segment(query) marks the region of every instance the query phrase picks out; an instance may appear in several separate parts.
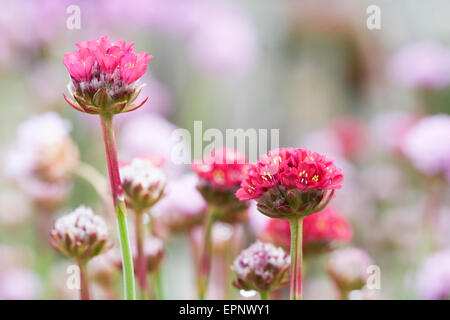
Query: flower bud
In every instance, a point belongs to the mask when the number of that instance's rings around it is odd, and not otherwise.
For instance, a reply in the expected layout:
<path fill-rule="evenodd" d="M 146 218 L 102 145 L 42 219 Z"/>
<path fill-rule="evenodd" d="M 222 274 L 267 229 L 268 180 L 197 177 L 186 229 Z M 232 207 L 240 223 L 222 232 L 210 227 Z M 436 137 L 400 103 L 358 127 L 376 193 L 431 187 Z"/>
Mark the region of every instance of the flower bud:
<path fill-rule="evenodd" d="M 232 283 L 238 288 L 245 290 L 255 290 L 261 292 L 267 292 L 281 287 L 287 284 L 290 264 L 290 256 L 284 250 L 269 243 L 265 243 L 258 241 L 242 252 L 235 260 L 231 269 L 236 273 L 237 280 Z"/>
<path fill-rule="evenodd" d="M 141 158 L 134 158 L 129 164 L 122 167 L 120 171 L 123 189 L 125 193 L 126 202 L 127 206 L 139 213 L 149 209 L 163 196 L 165 187 L 167 182 L 166 178 L 162 170 L 152 165 L 152 164 L 149 160 Z"/>
<path fill-rule="evenodd" d="M 374 263 L 373 262 L 369 255 L 364 251 L 360 249 L 351 247 L 333 251 L 327 264 L 327 269 L 328 273 L 342 293 L 349 292 L 353 290 L 360 290 L 366 283 L 368 277 L 367 268 Z"/>
<path fill-rule="evenodd" d="M 110 248 L 108 241 L 108 233 L 106 224 L 102 217 L 95 215 L 91 209 L 83 206 L 81 206 L 71 213 L 57 219 L 51 232 L 50 242 L 53 247 L 64 255 L 79 260 L 88 260 L 104 252 Z"/>

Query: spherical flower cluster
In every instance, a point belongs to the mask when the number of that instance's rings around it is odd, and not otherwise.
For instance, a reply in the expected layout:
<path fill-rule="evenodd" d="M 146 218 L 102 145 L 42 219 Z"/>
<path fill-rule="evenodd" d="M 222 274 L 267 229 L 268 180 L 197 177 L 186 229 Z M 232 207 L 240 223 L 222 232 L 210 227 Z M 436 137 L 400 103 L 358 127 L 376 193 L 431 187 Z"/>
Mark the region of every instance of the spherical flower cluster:
<path fill-rule="evenodd" d="M 401 145 L 401 149 L 403 153 L 412 163 L 416 168 L 426 175 L 448 174 L 450 178 L 450 116 L 441 114 L 426 117 L 417 122 L 406 134 Z"/>
<path fill-rule="evenodd" d="M 391 62 L 391 69 L 393 77 L 401 84 L 408 87 L 430 89 L 438 89 L 446 86 L 450 84 L 450 51 L 439 44 L 433 43 L 416 43 L 402 49 L 395 54 Z"/>
<path fill-rule="evenodd" d="M 89 208 L 81 206 L 71 213 L 57 219 L 51 232 L 50 242 L 53 247 L 64 255 L 83 261 L 88 260 L 104 252 L 110 248 L 108 241 L 108 232 L 106 223 L 100 216 L 94 215 L 93 211 Z"/>
<path fill-rule="evenodd" d="M 450 250 L 435 253 L 424 261 L 417 275 L 417 289 L 419 296 L 423 299 L 435 300 L 438 299 L 450 299 Z"/>
<path fill-rule="evenodd" d="M 66 100 L 71 106 L 80 111 L 92 114 L 113 114 L 132 111 L 144 104 L 147 99 L 138 104 L 133 104 L 143 87 L 137 84 L 137 80 L 143 76 L 152 57 L 144 52 L 137 53 L 132 47 L 135 43 L 131 42 L 127 43 L 123 40 L 117 40 L 112 43 L 106 35 L 94 41 L 81 41 L 76 44 L 79 50 L 66 54 L 63 61 L 72 79 L 72 83 L 69 88 L 74 100 L 64 96 Z"/>
<path fill-rule="evenodd" d="M 78 149 L 70 137 L 69 134 L 71 127 L 69 122 L 53 112 L 49 112 L 31 118 L 20 125 L 17 134 L 17 139 L 14 146 L 7 155 L 5 163 L 5 174 L 10 178 L 17 181 L 22 190 L 34 200 L 40 204 L 58 203 L 70 188 L 70 181 L 73 173 L 78 165 L 79 157 Z"/>
<path fill-rule="evenodd" d="M 340 188 L 343 178 L 341 171 L 333 165 L 333 161 L 328 159 L 324 156 L 301 148 L 281 148 L 270 152 L 262 157 L 254 164 L 250 165 L 239 189 L 236 194 L 238 199 L 243 200 L 257 199 L 259 211 L 271 217 L 286 218 L 295 215 L 305 215 L 322 210 L 330 199 L 334 190 Z"/>
<path fill-rule="evenodd" d="M 131 162 L 120 169 L 122 184 L 126 199 L 127 206 L 133 209 L 138 213 L 140 213 L 152 207 L 163 195 L 165 186 L 167 182 L 164 173 L 158 167 L 154 166 L 150 160 L 143 158 L 134 158 Z"/>
<path fill-rule="evenodd" d="M 193 162 L 192 169 L 196 172 L 200 179 L 198 186 L 199 191 L 208 203 L 225 208 L 229 211 L 241 211 L 246 208 L 246 204 L 241 203 L 236 199 L 234 195 L 240 184 L 248 166 L 246 156 L 236 150 L 225 148 L 217 148 L 210 155 L 206 157 L 201 161 Z"/>
<path fill-rule="evenodd" d="M 369 274 L 367 268 L 374 263 L 373 262 L 369 255 L 364 251 L 358 248 L 350 247 L 335 251 L 331 254 L 327 266 L 327 270 L 330 276 L 341 291 L 342 292 L 349 292 L 353 290 L 360 290 L 366 283 Z"/>
<path fill-rule="evenodd" d="M 240 253 L 233 263 L 232 270 L 236 273 L 237 279 L 233 284 L 240 289 L 249 290 L 255 290 L 261 292 L 267 292 L 279 288 L 287 283 L 290 264 L 290 256 L 282 248 L 276 247 L 272 244 L 258 241 Z"/>
<path fill-rule="evenodd" d="M 313 254 L 331 250 L 339 244 L 348 243 L 353 238 L 353 231 L 349 222 L 332 207 L 329 206 L 322 211 L 316 214 L 305 217 L 303 221 L 303 245 L 305 254 Z M 290 246 L 290 225 L 288 220 L 276 219 L 269 219 L 260 232 L 259 237 L 264 240 L 281 246 L 288 249 Z"/>

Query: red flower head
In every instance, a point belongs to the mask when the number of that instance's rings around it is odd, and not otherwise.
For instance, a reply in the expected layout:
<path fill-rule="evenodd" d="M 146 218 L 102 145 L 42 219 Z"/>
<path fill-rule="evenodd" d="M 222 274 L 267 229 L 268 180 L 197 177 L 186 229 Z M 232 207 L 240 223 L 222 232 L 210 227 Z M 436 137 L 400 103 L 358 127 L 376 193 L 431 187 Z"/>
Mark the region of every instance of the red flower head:
<path fill-rule="evenodd" d="M 333 161 L 328 159 L 324 156 L 301 148 L 282 148 L 271 151 L 249 167 L 240 188 L 235 194 L 240 201 L 254 199 L 258 202 L 258 210 L 267 215 L 274 218 L 288 218 L 294 215 L 306 215 L 323 210 L 332 196 L 334 190 L 340 188 L 343 178 L 341 171 L 333 165 Z"/>
<path fill-rule="evenodd" d="M 305 253 L 314 253 L 332 250 L 336 245 L 349 242 L 353 237 L 353 231 L 349 222 L 346 218 L 341 215 L 332 207 L 331 206 L 316 214 L 305 217 L 303 223 L 303 244 Z M 287 249 L 290 247 L 290 225 L 288 220 L 276 219 L 270 219 L 262 231 L 260 236 L 263 240 L 272 242 Z"/>
<path fill-rule="evenodd" d="M 81 41 L 76 44 L 80 50 L 65 54 L 63 61 L 72 79 L 70 89 L 73 99 L 63 96 L 71 106 L 80 111 L 93 114 L 105 113 L 113 114 L 132 111 L 143 105 L 147 99 L 138 104 L 133 104 L 144 85 L 138 85 L 137 80 L 143 76 L 146 71 L 148 63 L 153 57 L 144 52 L 137 54 L 133 48 L 134 42 L 127 43 L 123 40 L 117 40 L 111 43 L 107 35 L 93 41 Z"/>
<path fill-rule="evenodd" d="M 192 170 L 196 172 L 200 179 L 198 186 L 199 191 L 208 203 L 225 208 L 232 211 L 241 211 L 247 207 L 247 204 L 237 201 L 235 194 L 241 183 L 247 168 L 248 164 L 246 156 L 236 150 L 225 148 L 217 148 L 209 155 L 200 161 L 192 163 Z"/>

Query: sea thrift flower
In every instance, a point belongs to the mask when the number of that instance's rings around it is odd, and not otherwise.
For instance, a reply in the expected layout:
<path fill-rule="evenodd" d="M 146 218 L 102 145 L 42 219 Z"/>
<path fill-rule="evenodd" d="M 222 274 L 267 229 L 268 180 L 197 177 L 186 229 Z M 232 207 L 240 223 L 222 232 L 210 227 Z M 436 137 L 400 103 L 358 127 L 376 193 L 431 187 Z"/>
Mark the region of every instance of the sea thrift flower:
<path fill-rule="evenodd" d="M 122 185 L 125 193 L 127 206 L 133 209 L 137 213 L 141 213 L 150 208 L 163 196 L 165 186 L 167 182 L 162 170 L 152 164 L 150 160 L 143 158 L 134 158 L 130 163 L 122 167 L 120 170 L 122 181 Z"/>
<path fill-rule="evenodd" d="M 61 191 L 70 189 L 71 182 L 71 178 L 79 162 L 79 155 L 77 147 L 69 135 L 71 128 L 70 123 L 55 113 L 49 112 L 32 118 L 19 125 L 17 132 L 17 138 L 13 148 L 8 152 L 5 164 L 5 175 L 16 181 L 24 192 L 39 204 L 50 208 L 52 204 L 59 203 L 66 193 Z M 53 189 L 58 192 L 52 192 Z"/>
<path fill-rule="evenodd" d="M 425 260 L 417 274 L 417 290 L 419 295 L 422 299 L 437 300 L 450 299 L 450 250 L 436 252 Z"/>
<path fill-rule="evenodd" d="M 72 107 L 80 111 L 92 114 L 114 114 L 132 111 L 143 105 L 147 99 L 137 104 L 133 104 L 140 92 L 143 86 L 138 84 L 137 80 L 143 76 L 146 71 L 148 63 L 153 57 L 144 52 L 136 53 L 132 47 L 135 43 L 131 42 L 127 43 L 123 40 L 117 40 L 111 43 L 107 35 L 93 41 L 82 41 L 77 43 L 79 50 L 65 54 L 63 61 L 72 79 L 72 84 L 68 87 L 73 98 L 64 97 Z"/>
<path fill-rule="evenodd" d="M 199 264 L 198 279 L 198 284 L 199 298 L 204 299 L 208 285 L 211 263 L 211 230 L 215 221 L 220 218 L 227 221 L 234 221 L 240 218 L 239 213 L 243 212 L 247 207 L 248 203 L 238 201 L 235 196 L 236 189 L 238 189 L 247 167 L 247 158 L 238 151 L 226 148 L 219 148 L 214 150 L 211 154 L 203 159 L 192 164 L 192 168 L 197 174 L 200 180 L 198 185 L 198 189 L 210 206 L 210 210 L 206 216 L 205 227 L 205 234 L 204 247 L 201 260 Z"/>
<path fill-rule="evenodd" d="M 290 257 L 282 248 L 276 247 L 272 244 L 258 241 L 242 252 L 235 260 L 231 269 L 236 273 L 237 280 L 233 283 L 237 288 L 247 290 L 254 290 L 258 291 L 263 299 L 266 299 L 269 292 L 287 284 L 290 264 Z"/>
<path fill-rule="evenodd" d="M 74 99 L 68 98 L 64 95 L 67 102 L 74 108 L 80 111 L 100 116 L 113 203 L 116 212 L 121 252 L 123 262 L 124 294 L 126 299 L 135 299 L 134 270 L 133 262 L 129 240 L 126 216 L 127 212 L 124 193 L 120 176 L 113 122 L 113 116 L 118 113 L 131 111 L 138 108 L 145 103 L 146 99 L 141 103 L 134 105 L 133 103 L 137 98 L 142 87 L 138 85 L 137 81 L 145 72 L 151 57 L 144 53 L 137 54 L 132 47 L 133 43 L 127 43 L 122 40 L 118 40 L 111 44 L 109 37 L 105 36 L 95 41 L 84 41 L 77 43 L 78 51 L 66 54 L 63 61 L 71 76 L 72 84 L 68 87 Z"/>
<path fill-rule="evenodd" d="M 439 44 L 435 43 L 416 43 L 403 48 L 395 54 L 391 62 L 391 72 L 394 78 L 401 84 L 409 87 L 429 89 L 438 89 L 446 86 L 450 84 L 450 51 Z"/>
<path fill-rule="evenodd" d="M 76 210 L 69 214 L 61 217 L 57 219 L 51 232 L 50 242 L 53 247 L 65 256 L 75 259 L 80 269 L 80 298 L 84 300 L 89 300 L 90 298 L 88 283 L 87 266 L 87 262 L 94 257 L 108 250 L 112 246 L 108 241 L 108 232 L 106 222 L 99 216 L 95 215 L 91 209 L 80 205 Z"/>
<path fill-rule="evenodd" d="M 401 145 L 401 149 L 404 154 L 418 170 L 427 175 L 446 174 L 450 169 L 450 115 L 439 114 L 426 117 L 417 122 L 406 134 Z"/>
<path fill-rule="evenodd" d="M 260 212 L 270 217 L 275 218 L 289 219 L 291 231 L 291 276 L 290 295 L 293 300 L 302 299 L 303 221 L 305 216 L 323 210 L 331 199 L 335 189 L 340 189 L 343 178 L 341 171 L 334 166 L 333 161 L 328 159 L 324 156 L 305 149 L 281 148 L 270 152 L 262 157 L 254 164 L 250 165 L 239 189 L 236 193 L 237 198 L 242 201 L 256 199 L 257 207 Z"/>
<path fill-rule="evenodd" d="M 192 164 L 192 168 L 197 174 L 200 180 L 198 186 L 199 191 L 209 204 L 219 207 L 224 211 L 230 211 L 232 212 L 241 211 L 247 207 L 235 199 L 234 194 L 239 187 L 247 167 L 247 158 L 237 150 L 233 150 L 226 148 L 218 148 L 212 152 L 210 156 L 205 157 L 202 161 L 197 161 Z"/>
<path fill-rule="evenodd" d="M 68 257 L 71 257 L 81 261 L 88 260 L 97 255 L 109 249 L 108 240 L 108 232 L 106 223 L 100 216 L 94 215 L 93 211 L 89 208 L 82 206 L 67 215 L 63 216 L 56 220 L 51 235 L 50 241 L 53 247 L 60 252 Z"/>
<path fill-rule="evenodd" d="M 282 148 L 277 150 L 273 150 L 259 159 L 257 163 L 250 165 L 239 189 L 235 195 L 241 200 L 248 200 L 253 199 L 257 200 L 259 210 L 270 217 L 287 218 L 297 215 L 307 215 L 324 209 L 323 204 L 330 200 L 333 190 L 340 188 L 343 178 L 341 171 L 333 165 L 333 161 L 328 159 L 324 156 L 305 149 Z"/>
<path fill-rule="evenodd" d="M 333 208 L 329 206 L 320 212 L 306 217 L 303 221 L 303 247 L 306 254 L 313 254 L 331 250 L 340 244 L 347 243 L 353 238 L 353 232 L 350 223 Z M 268 219 L 258 236 L 265 241 L 269 241 L 284 248 L 290 248 L 290 225 L 288 220 L 274 219 Z"/>
<path fill-rule="evenodd" d="M 347 299 L 349 293 L 353 290 L 360 290 L 366 283 L 369 274 L 367 271 L 368 267 L 373 264 L 373 262 L 369 255 L 364 251 L 360 249 L 351 247 L 334 251 L 331 255 L 327 264 L 327 269 L 328 273 L 340 291 L 342 299 Z"/>

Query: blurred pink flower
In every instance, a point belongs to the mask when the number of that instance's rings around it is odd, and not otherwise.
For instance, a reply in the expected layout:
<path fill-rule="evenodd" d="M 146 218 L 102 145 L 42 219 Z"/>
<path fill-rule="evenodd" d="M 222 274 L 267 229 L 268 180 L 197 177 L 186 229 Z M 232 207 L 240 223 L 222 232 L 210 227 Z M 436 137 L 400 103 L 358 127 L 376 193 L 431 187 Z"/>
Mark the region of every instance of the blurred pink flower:
<path fill-rule="evenodd" d="M 166 160 L 162 168 L 168 177 L 173 177 L 178 175 L 187 167 L 183 164 L 175 163 L 172 159 L 172 151 L 175 146 L 184 143 L 183 141 L 175 141 L 171 134 L 178 128 L 165 119 L 159 116 L 150 114 L 146 114 L 139 117 L 133 117 L 124 122 L 121 128 L 119 136 L 119 154 L 121 159 L 127 159 L 144 154 L 156 154 L 165 158 Z M 186 164 L 191 159 L 185 159 Z"/>
<path fill-rule="evenodd" d="M 426 42 L 412 44 L 403 48 L 393 56 L 390 67 L 392 75 L 399 83 L 407 87 L 431 89 L 438 89 L 446 86 L 450 84 L 450 50 L 438 43 Z"/>
<path fill-rule="evenodd" d="M 38 299 L 41 291 L 42 284 L 37 274 L 30 270 L 29 269 L 18 269 L 14 269 L 4 272 L 0 273 L 0 299 L 11 300 L 27 300 Z"/>
<path fill-rule="evenodd" d="M 426 259 L 418 271 L 417 276 L 417 292 L 422 299 L 434 300 L 441 299 L 446 299 L 450 298 L 450 250 L 435 253 Z"/>
<path fill-rule="evenodd" d="M 195 65 L 203 69 L 212 73 L 226 78 L 240 76 L 247 74 L 255 64 L 257 58 L 258 52 L 257 38 L 256 33 L 251 22 L 238 5 L 230 2 L 220 1 L 201 1 L 197 13 L 198 19 L 195 28 L 190 35 L 190 49 L 191 57 Z"/>
<path fill-rule="evenodd" d="M 412 127 L 418 120 L 418 115 L 404 111 L 386 111 L 374 117 L 371 123 L 370 128 L 371 134 L 376 147 L 379 151 L 396 152 L 400 152 L 402 142 L 405 135 L 411 126 Z"/>
<path fill-rule="evenodd" d="M 169 182 L 166 188 L 165 196 L 155 205 L 152 212 L 157 220 L 160 221 L 171 230 L 185 230 L 200 222 L 204 211 L 206 210 L 207 206 L 206 202 L 197 189 L 198 178 L 195 174 L 189 173 L 191 174 L 186 174 Z"/>
<path fill-rule="evenodd" d="M 401 149 L 404 154 L 412 163 L 415 167 L 423 173 L 428 175 L 445 174 L 450 171 L 450 115 L 439 114 L 426 117 L 417 122 L 406 134 L 401 145 Z"/>

